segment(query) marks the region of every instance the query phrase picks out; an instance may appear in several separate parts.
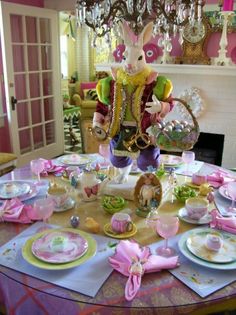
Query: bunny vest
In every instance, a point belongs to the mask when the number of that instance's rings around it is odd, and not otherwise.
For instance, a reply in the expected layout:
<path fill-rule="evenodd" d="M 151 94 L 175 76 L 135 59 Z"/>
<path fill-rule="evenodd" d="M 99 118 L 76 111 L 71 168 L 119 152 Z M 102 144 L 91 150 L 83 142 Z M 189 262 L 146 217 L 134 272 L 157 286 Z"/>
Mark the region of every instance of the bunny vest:
<path fill-rule="evenodd" d="M 122 68 L 117 71 L 116 79 L 109 77 L 100 80 L 97 85 L 98 100 L 95 117 L 99 117 L 100 124 L 108 123 L 108 137 L 113 138 L 119 135 L 119 139 L 117 142 L 117 146 L 112 150 L 115 155 L 135 157 L 133 153 L 138 153 L 139 149 L 147 148 L 151 143 L 149 138 L 145 131 L 152 124 L 159 120 L 158 115 L 148 113 L 145 109 L 145 103 L 152 101 L 152 97 L 153 93 L 159 101 L 168 101 L 172 90 L 172 83 L 166 78 L 162 76 L 158 76 L 154 81 L 147 83 L 152 71 L 151 69 L 147 67 L 141 72 L 132 76 L 128 75 Z M 137 141 L 131 141 L 135 139 L 135 136 Z"/>

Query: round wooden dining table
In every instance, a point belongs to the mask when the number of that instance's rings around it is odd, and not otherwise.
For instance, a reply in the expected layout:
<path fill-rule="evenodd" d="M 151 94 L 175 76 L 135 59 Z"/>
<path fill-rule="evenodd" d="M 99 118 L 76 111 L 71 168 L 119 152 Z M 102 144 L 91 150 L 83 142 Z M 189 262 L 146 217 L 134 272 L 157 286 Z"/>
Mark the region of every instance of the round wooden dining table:
<path fill-rule="evenodd" d="M 135 298 L 131 301 L 125 300 L 124 289 L 127 281 L 126 277 L 114 270 L 104 283 L 94 298 L 66 289 L 39 279 L 20 272 L 4 266 L 0 265 L 0 312 L 8 314 L 28 315 L 45 314 L 53 315 L 60 314 L 72 315 L 101 314 L 154 314 L 169 315 L 187 314 L 196 315 L 208 314 L 216 312 L 236 310 L 236 281 L 204 298 L 201 297 L 166 270 L 159 272 L 145 274 L 142 278 L 142 284 Z M 76 200 L 76 204 L 72 209 L 59 213 L 55 213 L 49 218 L 48 223 L 64 227 L 70 227 L 70 216 L 79 216 L 80 220 L 79 229 L 89 233 L 85 223 L 86 216 L 93 217 L 101 227 L 99 234 L 104 235 L 103 227 L 112 217 L 103 210 L 100 199 L 90 202 L 83 202 L 77 194 L 77 190 L 71 188 L 71 193 Z M 141 245 L 149 245 L 162 239 L 146 225 L 145 219 L 136 215 L 136 207 L 133 201 L 128 201 L 127 207 L 133 221 L 137 227 L 137 233 L 132 237 Z M 4 244 L 28 228 L 30 224 L 0 222 L 0 245 Z M 175 199 L 172 204 L 169 192 L 164 194 L 158 212 L 176 215 L 183 204 Z M 18 179 L 33 179 L 28 165 L 3 176 L 0 180 Z M 180 221 L 179 234 L 192 229 L 193 225 L 186 222 Z M 61 178 L 50 175 L 46 179 L 55 181 L 62 185 L 70 187 L 70 183 Z M 161 180 L 163 188 L 168 184 L 165 175 Z M 183 183 L 185 177 L 178 174 L 178 182 Z M 204 164 L 202 168 L 207 172 L 208 165 Z M 74 281 L 79 281 L 79 277 Z"/>

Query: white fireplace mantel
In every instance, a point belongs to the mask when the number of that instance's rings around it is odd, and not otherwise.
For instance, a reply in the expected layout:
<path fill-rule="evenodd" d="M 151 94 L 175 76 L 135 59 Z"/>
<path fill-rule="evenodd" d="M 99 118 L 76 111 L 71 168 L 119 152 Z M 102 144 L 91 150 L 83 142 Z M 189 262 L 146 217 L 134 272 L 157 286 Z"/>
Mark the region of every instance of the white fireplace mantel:
<path fill-rule="evenodd" d="M 223 154 L 222 166 L 228 168 L 236 167 L 236 66 L 225 66 L 191 65 L 157 64 L 150 64 L 151 68 L 162 75 L 166 76 L 173 82 L 173 96 L 177 97 L 182 94 L 185 89 L 189 89 L 193 87 L 198 89 L 202 99 L 204 100 L 204 111 L 197 119 L 202 132 L 217 134 L 221 134 L 225 135 Z M 111 66 L 119 66 L 119 64 L 96 64 L 96 71 L 110 71 Z"/>
<path fill-rule="evenodd" d="M 212 66 L 204 65 L 190 65 L 168 64 L 158 64 L 152 63 L 154 64 L 149 64 L 152 69 L 157 71 L 158 72 L 168 74 L 187 74 L 208 75 L 215 75 L 228 76 L 232 76 L 236 77 L 236 65 L 230 66 L 218 66 L 210 65 Z M 118 63 L 105 63 L 103 64 L 97 64 L 95 65 L 96 71 L 110 71 L 111 67 L 117 67 L 122 65 Z"/>

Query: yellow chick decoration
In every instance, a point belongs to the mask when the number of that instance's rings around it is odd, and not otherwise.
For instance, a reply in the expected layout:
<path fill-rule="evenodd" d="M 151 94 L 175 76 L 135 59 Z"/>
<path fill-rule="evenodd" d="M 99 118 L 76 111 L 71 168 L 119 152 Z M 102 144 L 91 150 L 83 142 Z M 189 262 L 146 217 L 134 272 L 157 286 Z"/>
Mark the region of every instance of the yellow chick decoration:
<path fill-rule="evenodd" d="M 95 220 L 95 219 L 91 217 L 87 217 L 85 220 L 85 225 L 90 232 L 94 233 L 98 233 L 100 230 L 100 226 L 98 222 L 96 221 Z"/>
<path fill-rule="evenodd" d="M 205 183 L 203 185 L 202 183 L 199 187 L 199 194 L 203 196 L 207 196 L 208 194 L 209 193 L 213 191 L 213 188 L 209 185 L 211 184 Z"/>

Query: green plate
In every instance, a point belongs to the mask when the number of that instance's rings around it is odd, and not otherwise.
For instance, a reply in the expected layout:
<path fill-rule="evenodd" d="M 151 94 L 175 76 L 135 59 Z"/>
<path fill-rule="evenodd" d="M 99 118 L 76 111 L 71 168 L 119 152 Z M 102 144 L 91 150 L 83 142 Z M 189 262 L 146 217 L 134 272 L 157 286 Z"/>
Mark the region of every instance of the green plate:
<path fill-rule="evenodd" d="M 80 230 L 73 229 L 69 228 L 64 228 L 66 229 L 54 229 L 46 230 L 35 235 L 26 241 L 26 242 L 22 248 L 22 255 L 25 260 L 30 264 L 42 269 L 53 270 L 59 270 L 72 268 L 78 266 L 82 264 L 94 256 L 96 252 L 97 245 L 95 239 L 92 237 L 87 233 Z M 56 232 L 54 231 L 66 231 L 80 234 L 81 236 L 85 238 L 88 243 L 88 249 L 84 255 L 76 260 L 73 261 L 68 263 L 53 264 L 42 261 L 36 258 L 33 254 L 31 249 L 32 247 L 33 242 L 37 239 L 41 237 L 45 234 L 52 232 Z"/>
<path fill-rule="evenodd" d="M 201 228 L 188 231 L 183 234 L 178 243 L 179 248 L 181 253 L 187 258 L 191 261 L 199 265 L 213 269 L 222 270 L 235 270 L 236 268 L 236 260 L 232 262 L 228 263 L 215 263 L 206 261 L 200 258 L 199 258 L 190 252 L 187 247 L 187 240 L 193 232 L 196 233 L 197 231 L 200 232 L 205 231 L 203 232 L 212 233 L 213 233 L 219 230 L 216 230 L 212 229 L 205 227 L 207 228 Z M 221 231 L 220 230 L 221 235 L 228 237 L 233 237 L 233 235 L 229 233 Z"/>

